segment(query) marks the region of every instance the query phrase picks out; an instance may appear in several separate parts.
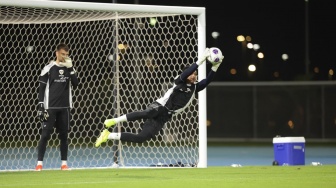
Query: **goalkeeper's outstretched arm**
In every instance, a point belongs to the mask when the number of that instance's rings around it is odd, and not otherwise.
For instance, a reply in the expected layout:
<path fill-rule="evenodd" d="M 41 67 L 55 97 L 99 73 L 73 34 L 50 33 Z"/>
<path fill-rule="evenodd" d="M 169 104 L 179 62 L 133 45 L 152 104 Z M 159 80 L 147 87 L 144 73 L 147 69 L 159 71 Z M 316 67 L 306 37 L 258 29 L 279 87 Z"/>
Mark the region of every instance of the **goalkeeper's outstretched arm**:
<path fill-rule="evenodd" d="M 194 73 L 201 64 L 205 62 L 207 58 L 210 54 L 209 48 L 206 48 L 204 53 L 202 57 L 198 59 L 199 60 L 191 65 L 191 66 L 184 68 L 184 70 L 180 76 L 180 78 L 182 81 L 186 81 L 189 76 Z"/>
<path fill-rule="evenodd" d="M 222 61 L 224 58 L 224 57 L 223 55 L 219 63 L 213 64 L 212 65 L 210 72 L 208 73 L 206 78 L 202 80 L 198 83 L 197 82 L 196 88 L 197 86 L 196 91 L 198 92 L 202 90 L 206 87 L 208 86 L 208 85 L 213 79 L 219 67 L 222 63 Z"/>

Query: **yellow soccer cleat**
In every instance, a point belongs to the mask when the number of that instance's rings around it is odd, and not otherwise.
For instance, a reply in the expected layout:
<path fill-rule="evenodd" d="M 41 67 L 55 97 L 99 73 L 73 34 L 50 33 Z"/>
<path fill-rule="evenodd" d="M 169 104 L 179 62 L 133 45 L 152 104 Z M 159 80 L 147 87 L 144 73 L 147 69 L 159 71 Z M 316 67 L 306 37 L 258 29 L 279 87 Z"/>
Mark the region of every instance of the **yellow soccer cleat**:
<path fill-rule="evenodd" d="M 117 122 L 113 119 L 108 119 L 104 121 L 105 127 L 108 128 L 114 126 L 116 123 Z"/>
<path fill-rule="evenodd" d="M 108 135 L 111 133 L 106 129 L 103 131 L 102 131 L 100 135 L 97 139 L 95 145 L 95 147 L 99 147 L 100 145 L 108 140 Z"/>

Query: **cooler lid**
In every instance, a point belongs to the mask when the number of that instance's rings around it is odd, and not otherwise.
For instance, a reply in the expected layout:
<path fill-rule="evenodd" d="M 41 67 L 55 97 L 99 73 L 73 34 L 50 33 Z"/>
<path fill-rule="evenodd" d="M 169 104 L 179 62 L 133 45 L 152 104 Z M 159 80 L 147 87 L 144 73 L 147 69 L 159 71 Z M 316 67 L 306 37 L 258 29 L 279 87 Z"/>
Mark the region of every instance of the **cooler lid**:
<path fill-rule="evenodd" d="M 274 137 L 273 139 L 273 143 L 303 143 L 305 142 L 305 138 L 303 137 Z"/>

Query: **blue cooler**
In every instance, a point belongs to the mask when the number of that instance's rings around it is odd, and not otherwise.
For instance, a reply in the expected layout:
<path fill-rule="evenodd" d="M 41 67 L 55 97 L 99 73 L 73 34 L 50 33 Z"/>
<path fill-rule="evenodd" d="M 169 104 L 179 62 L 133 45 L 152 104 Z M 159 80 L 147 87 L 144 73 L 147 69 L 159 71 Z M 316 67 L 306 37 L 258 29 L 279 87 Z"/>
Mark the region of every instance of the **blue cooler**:
<path fill-rule="evenodd" d="M 293 165 L 305 165 L 305 138 L 303 137 L 275 137 L 274 139 L 273 137 L 274 153 L 274 159 L 280 166 Z"/>

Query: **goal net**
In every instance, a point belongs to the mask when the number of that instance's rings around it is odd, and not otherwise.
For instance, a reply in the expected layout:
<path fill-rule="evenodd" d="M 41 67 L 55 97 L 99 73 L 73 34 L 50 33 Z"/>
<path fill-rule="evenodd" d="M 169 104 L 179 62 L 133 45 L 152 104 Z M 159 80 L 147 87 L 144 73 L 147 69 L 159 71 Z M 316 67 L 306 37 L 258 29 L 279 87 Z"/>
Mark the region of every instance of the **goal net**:
<path fill-rule="evenodd" d="M 55 46 L 60 43 L 67 43 L 70 48 L 70 56 L 78 73 L 80 84 L 73 92 L 73 104 L 71 126 L 68 140 L 69 144 L 68 161 L 69 166 L 74 169 L 89 168 L 109 168 L 114 162 L 118 162 L 121 168 L 150 167 L 206 167 L 206 114 L 205 89 L 186 111 L 173 117 L 172 121 L 166 123 L 164 130 L 154 139 L 141 144 L 114 141 L 110 141 L 97 148 L 93 146 L 103 127 L 104 119 L 112 118 L 133 111 L 143 109 L 163 94 L 175 77 L 180 74 L 183 67 L 197 61 L 198 53 L 205 49 L 205 8 L 183 7 L 90 3 L 26 0 L 0 0 L 0 26 L 1 89 L 0 170 L 33 170 L 37 161 L 37 144 L 40 138 L 41 126 L 37 118 L 38 90 L 38 78 L 43 67 L 55 58 Z M 60 169 L 60 157 L 58 134 L 54 132 L 49 140 L 44 159 L 44 169 Z M 120 123 L 113 131 L 124 131 L 136 133 L 141 129 L 142 121 Z M 205 68 L 203 64 L 199 69 L 199 79 L 205 78 Z"/>

